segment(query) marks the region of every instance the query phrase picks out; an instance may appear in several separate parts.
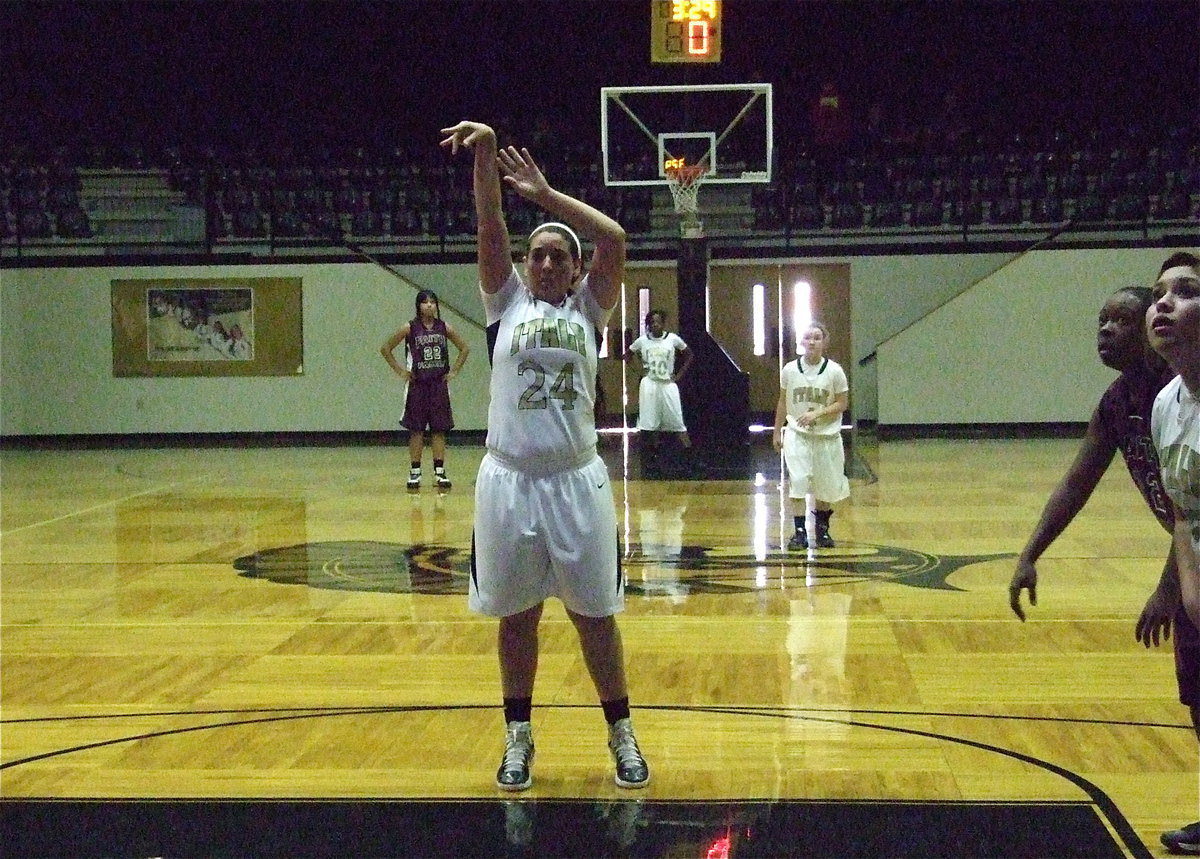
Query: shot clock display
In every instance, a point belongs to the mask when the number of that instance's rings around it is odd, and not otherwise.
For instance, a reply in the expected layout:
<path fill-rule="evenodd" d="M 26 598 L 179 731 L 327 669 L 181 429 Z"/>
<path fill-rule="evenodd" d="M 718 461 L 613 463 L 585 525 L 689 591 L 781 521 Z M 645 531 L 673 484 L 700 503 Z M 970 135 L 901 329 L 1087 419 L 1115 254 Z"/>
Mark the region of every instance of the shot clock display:
<path fill-rule="evenodd" d="M 720 61 L 721 49 L 721 0 L 651 0 L 651 63 L 716 63 Z"/>

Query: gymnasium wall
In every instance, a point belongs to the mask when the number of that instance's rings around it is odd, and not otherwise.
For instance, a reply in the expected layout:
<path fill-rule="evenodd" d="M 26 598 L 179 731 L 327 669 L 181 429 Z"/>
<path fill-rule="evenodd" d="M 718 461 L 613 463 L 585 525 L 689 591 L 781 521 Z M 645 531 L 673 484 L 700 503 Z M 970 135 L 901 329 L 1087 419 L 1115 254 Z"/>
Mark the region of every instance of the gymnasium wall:
<path fill-rule="evenodd" d="M 1169 249 L 1147 248 L 1031 252 L 1020 256 L 883 341 L 877 352 L 878 423 L 901 425 L 1086 421 L 1101 393 L 1116 375 L 1100 363 L 1095 350 L 1096 320 L 1103 301 L 1116 289 L 1131 284 L 1151 285 Z M 856 267 L 854 286 L 860 301 L 883 290 L 887 266 L 869 271 Z M 878 322 L 873 312 L 862 317 Z"/>
<path fill-rule="evenodd" d="M 395 429 L 400 415 L 400 384 L 377 352 L 384 339 L 413 314 L 414 291 L 377 267 L 366 263 L 4 269 L 0 274 L 0 436 L 206 432 L 371 431 Z M 827 262 L 849 267 L 851 409 L 855 419 L 890 424 L 1018 423 L 1085 421 L 1112 373 L 1099 365 L 1094 348 L 1095 318 L 1103 299 L 1122 284 L 1150 282 L 1168 251 L 1151 249 L 1036 251 L 1014 259 L 1002 254 L 853 257 L 779 262 L 804 268 Z M 111 353 L 110 282 L 115 279 L 224 277 L 299 277 L 303 279 L 304 374 L 292 377 L 236 378 L 113 378 Z M 468 340 L 473 354 L 452 391 L 457 429 L 477 431 L 486 427 L 488 367 L 474 264 L 404 266 L 405 274 L 442 295 L 444 315 Z M 713 276 L 714 288 L 732 277 L 724 271 Z M 631 295 L 626 324 L 636 325 Z M 745 262 L 746 269 L 762 269 L 762 259 Z"/>
<path fill-rule="evenodd" d="M 380 356 L 379 347 L 394 330 L 414 316 L 415 290 L 371 264 L 291 264 L 279 265 L 17 269 L 0 271 L 0 435 L 218 432 L 355 431 L 398 429 L 403 385 Z M 114 279 L 164 278 L 299 277 L 303 282 L 304 373 L 298 376 L 227 378 L 113 378 L 110 283 Z M 473 353 L 453 389 L 456 424 L 463 429 L 483 428 L 486 421 L 488 372 L 481 318 L 467 318 L 449 306 L 481 312 L 474 266 L 406 266 L 406 273 L 441 296 L 443 317 L 467 339 Z"/>

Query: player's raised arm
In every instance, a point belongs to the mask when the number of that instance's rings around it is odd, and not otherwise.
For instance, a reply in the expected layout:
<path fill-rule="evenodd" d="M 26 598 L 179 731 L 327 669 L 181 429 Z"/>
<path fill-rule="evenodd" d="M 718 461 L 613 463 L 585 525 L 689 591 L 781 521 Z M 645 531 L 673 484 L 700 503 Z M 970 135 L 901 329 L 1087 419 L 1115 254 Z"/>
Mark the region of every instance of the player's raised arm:
<path fill-rule="evenodd" d="M 506 182 L 522 197 L 536 204 L 593 242 L 595 248 L 589 270 L 589 281 L 593 295 L 600 306 L 608 310 L 616 305 L 623 279 L 626 255 L 626 233 L 618 222 L 586 203 L 552 188 L 527 150 L 510 146 L 499 151 L 498 160 Z"/>
<path fill-rule="evenodd" d="M 464 121 L 440 131 L 447 136 L 440 143 L 456 154 L 460 146 L 474 149 L 473 187 L 478 231 L 478 263 L 481 287 L 485 293 L 495 293 L 501 288 L 511 272 L 512 262 L 510 239 L 503 212 L 500 178 L 497 162 L 497 143 L 495 131 L 484 123 Z"/>

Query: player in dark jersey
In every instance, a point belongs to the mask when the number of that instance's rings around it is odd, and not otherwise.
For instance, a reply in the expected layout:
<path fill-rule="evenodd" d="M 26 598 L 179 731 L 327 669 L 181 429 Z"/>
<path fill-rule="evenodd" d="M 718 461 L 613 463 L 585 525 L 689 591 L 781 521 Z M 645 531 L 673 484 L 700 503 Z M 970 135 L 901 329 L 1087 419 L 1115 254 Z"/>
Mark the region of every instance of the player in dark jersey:
<path fill-rule="evenodd" d="M 1151 407 L 1157 393 L 1173 374 L 1147 346 L 1144 321 L 1151 295 L 1146 287 L 1129 286 L 1117 291 L 1106 301 L 1100 313 L 1096 347 L 1103 364 L 1122 373 L 1105 392 L 1091 418 L 1083 443 L 1074 461 L 1047 502 L 1040 519 L 1018 559 L 1017 567 L 1010 584 L 1010 605 L 1021 621 L 1026 618 L 1019 594 L 1027 589 L 1031 605 L 1036 605 L 1037 560 L 1082 509 L 1119 449 L 1133 480 L 1155 516 L 1169 531 L 1173 526 L 1170 505 L 1161 482 L 1159 467 L 1149 432 Z M 1143 617 L 1137 630 L 1141 640 L 1143 631 L 1155 640 L 1171 619 L 1157 614 L 1153 620 Z M 1173 555 L 1167 560 L 1173 576 Z"/>
<path fill-rule="evenodd" d="M 435 483 L 438 489 L 448 489 L 452 486 L 445 469 L 446 432 L 454 427 L 447 383 L 459 373 L 470 352 L 468 345 L 440 316 L 440 306 L 437 295 L 432 290 L 424 289 L 418 292 L 415 302 L 417 314 L 414 319 L 399 328 L 381 347 L 381 353 L 396 374 L 408 383 L 405 411 L 400 424 L 409 430 L 410 471 L 406 485 L 409 490 L 419 490 L 426 429 L 431 435 Z M 412 369 L 396 358 L 394 351 L 401 342 L 405 342 Z M 458 355 L 452 368 L 449 362 L 449 343 L 456 347 Z"/>
<path fill-rule="evenodd" d="M 1041 518 L 1020 555 L 1010 586 L 1010 604 L 1017 617 L 1026 620 L 1020 592 L 1028 590 L 1030 605 L 1037 605 L 1037 560 L 1084 506 L 1119 449 L 1134 482 L 1152 512 L 1169 534 L 1174 530 L 1174 511 L 1163 485 L 1158 458 L 1151 433 L 1151 414 L 1156 395 L 1175 374 L 1147 345 L 1146 314 L 1152 300 L 1149 288 L 1133 286 L 1116 291 L 1106 302 L 1100 313 L 1097 346 L 1103 364 L 1122 373 L 1107 389 L 1090 420 L 1085 438 L 1075 460 L 1046 503 Z M 1199 737 L 1200 728 L 1200 633 L 1182 608 L 1174 545 L 1171 546 L 1158 584 L 1135 625 L 1135 638 L 1149 648 L 1172 636 L 1180 701 L 1189 708 Z M 1183 843 L 1190 837 L 1200 850 L 1200 823 L 1164 834 L 1164 844 L 1171 839 Z"/>

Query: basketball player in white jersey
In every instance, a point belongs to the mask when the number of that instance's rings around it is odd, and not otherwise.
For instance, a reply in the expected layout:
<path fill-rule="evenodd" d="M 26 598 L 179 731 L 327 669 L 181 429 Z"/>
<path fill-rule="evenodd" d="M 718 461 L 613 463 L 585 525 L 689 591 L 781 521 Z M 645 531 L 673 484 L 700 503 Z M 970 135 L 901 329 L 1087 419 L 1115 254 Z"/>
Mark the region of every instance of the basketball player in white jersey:
<path fill-rule="evenodd" d="M 1149 344 L 1179 374 L 1158 393 L 1151 412 L 1151 434 L 1160 465 L 1163 486 L 1174 507 L 1174 543 L 1180 602 L 1194 629 L 1200 626 L 1200 258 L 1189 252 L 1177 252 L 1164 261 L 1152 292 L 1153 301 L 1146 314 Z M 1190 707 L 1194 729 L 1200 741 L 1200 672 L 1194 648 L 1183 652 L 1179 647 L 1181 629 L 1176 623 L 1176 667 L 1181 702 Z M 1162 834 L 1159 839 L 1174 854 L 1200 855 L 1200 820 Z"/>
<path fill-rule="evenodd" d="M 478 262 L 492 368 L 486 454 L 477 477 L 469 604 L 472 610 L 499 618 L 498 645 L 506 725 L 506 747 L 495 781 L 502 790 L 523 790 L 531 786 L 534 749 L 530 717 L 538 654 L 538 627 L 546 598 L 559 597 L 578 633 L 583 654 L 607 721 L 617 786 L 636 789 L 646 785 L 650 775 L 632 729 L 621 636 L 614 616 L 624 605 L 624 582 L 619 563 L 615 508 L 606 468 L 596 452 L 595 403 L 599 336 L 619 297 L 625 264 L 625 232 L 617 222 L 585 203 L 552 188 L 526 149 L 499 148 L 492 127 L 466 120 L 444 130 L 443 147 L 474 150 L 473 186 L 478 228 Z M 510 188 L 563 223 L 544 224 L 532 232 L 523 273 L 513 266 L 509 234 L 502 208 L 501 175 Z M 583 277 L 582 248 L 576 231 L 595 244 L 589 273 Z"/>
<path fill-rule="evenodd" d="M 635 339 L 623 357 L 627 361 L 636 354 L 645 370 L 639 385 L 639 406 L 637 426 L 647 439 L 647 463 L 654 469 L 659 468 L 659 432 L 673 432 L 685 451 L 691 445 L 684 420 L 678 383 L 687 372 L 693 357 L 686 344 L 678 334 L 665 330 L 665 314 L 660 310 L 651 310 L 646 317 L 646 333 Z M 676 355 L 680 357 L 681 365 L 676 373 Z"/>
<path fill-rule="evenodd" d="M 789 494 L 795 508 L 792 513 L 796 530 L 786 546 L 790 551 L 809 548 L 805 504 L 808 493 L 813 495 L 817 548 L 830 548 L 835 545 L 829 530 L 833 503 L 849 497 L 849 483 L 845 475 L 844 450 L 841 435 L 841 417 L 848 405 L 848 380 L 841 366 L 825 356 L 829 335 L 823 325 L 813 322 L 802 336 L 803 355 L 782 367 L 779 396 L 774 421 L 773 446 L 783 452 L 789 483 Z"/>

